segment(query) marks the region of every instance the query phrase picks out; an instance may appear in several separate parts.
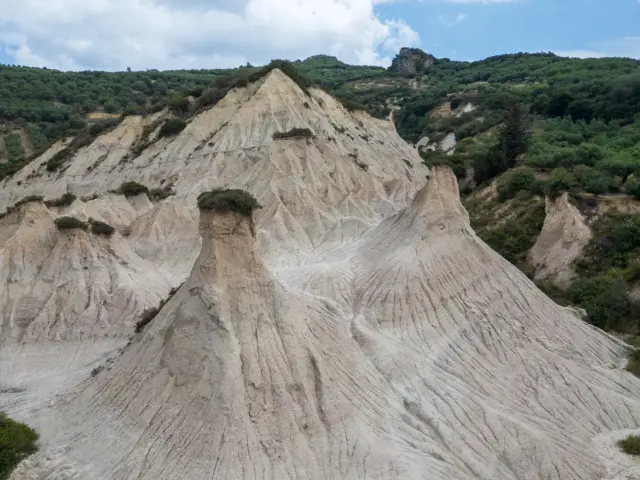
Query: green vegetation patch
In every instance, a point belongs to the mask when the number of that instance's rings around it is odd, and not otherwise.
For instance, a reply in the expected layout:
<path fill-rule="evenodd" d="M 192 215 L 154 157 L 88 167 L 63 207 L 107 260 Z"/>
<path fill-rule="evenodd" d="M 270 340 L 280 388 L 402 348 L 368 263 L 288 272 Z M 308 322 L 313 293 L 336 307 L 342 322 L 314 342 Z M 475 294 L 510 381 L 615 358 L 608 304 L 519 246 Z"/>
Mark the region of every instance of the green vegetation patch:
<path fill-rule="evenodd" d="M 525 271 L 528 251 L 533 247 L 543 227 L 545 216 L 545 201 L 539 198 L 528 200 L 522 199 L 522 207 L 517 214 L 513 214 L 497 226 L 479 232 L 479 236 L 493 249 L 509 261 Z"/>
<path fill-rule="evenodd" d="M 498 186 L 498 197 L 500 201 L 505 201 L 516 197 L 521 192 L 533 195 L 541 194 L 541 187 L 540 183 L 536 178 L 534 170 L 526 167 L 519 167 L 511 170 L 504 174 L 500 179 Z"/>
<path fill-rule="evenodd" d="M 186 128 L 187 123 L 180 119 L 173 118 L 167 120 L 162 126 L 159 131 L 158 136 L 160 138 L 172 136 L 176 135 Z"/>
<path fill-rule="evenodd" d="M 147 325 L 151 323 L 156 317 L 162 309 L 173 297 L 181 287 L 182 285 L 171 290 L 168 297 L 160 302 L 160 304 L 156 307 L 152 307 L 145 309 L 140 320 L 136 324 L 135 333 L 141 333 Z"/>
<path fill-rule="evenodd" d="M 312 131 L 308 128 L 294 128 L 286 132 L 275 132 L 272 137 L 275 140 L 279 139 L 298 138 L 312 138 L 315 136 Z"/>
<path fill-rule="evenodd" d="M 227 212 L 231 211 L 239 213 L 246 216 L 250 216 L 255 209 L 261 208 L 260 204 L 250 193 L 240 189 L 225 189 L 220 188 L 200 194 L 198 198 L 198 205 L 201 210 L 213 210 L 223 212 Z"/>
<path fill-rule="evenodd" d="M 8 479 L 13 470 L 23 459 L 37 451 L 37 447 L 36 443 L 39 437 L 35 431 L 26 425 L 15 421 L 6 416 L 4 413 L 0 412 L 0 480 Z"/>
<path fill-rule="evenodd" d="M 113 227 L 106 223 L 102 221 L 93 219 L 94 218 L 89 218 L 89 223 L 92 233 L 99 235 L 107 236 L 111 236 L 115 231 Z"/>
<path fill-rule="evenodd" d="M 72 204 L 77 198 L 73 193 L 67 192 L 57 199 L 46 201 L 45 204 L 48 207 L 59 207 L 68 206 Z"/>
<path fill-rule="evenodd" d="M 21 141 L 20 135 L 16 134 L 10 134 L 4 136 L 4 140 L 6 152 L 9 163 L 14 163 L 19 162 L 23 160 L 25 156 Z"/>
<path fill-rule="evenodd" d="M 49 159 L 46 164 L 47 170 L 51 172 L 58 170 L 61 166 L 72 158 L 76 154 L 79 149 L 89 145 L 92 143 L 95 137 L 87 132 L 82 132 L 73 138 L 73 139 L 67 147 L 58 152 Z"/>
<path fill-rule="evenodd" d="M 361 111 L 368 111 L 368 107 L 365 105 L 356 101 L 348 99 L 344 99 L 340 101 L 342 105 L 346 110 L 350 112 Z"/>
<path fill-rule="evenodd" d="M 79 219 L 72 216 L 63 216 L 55 219 L 54 222 L 58 230 L 71 230 L 76 229 L 87 230 L 89 225 L 85 222 Z"/>
<path fill-rule="evenodd" d="M 626 370 L 630 372 L 639 377 L 640 377 L 640 349 L 635 349 L 631 354 L 627 363 Z"/>
<path fill-rule="evenodd" d="M 636 456 L 640 456 L 640 436 L 636 435 L 631 435 L 626 438 L 618 442 L 618 445 L 623 452 L 629 455 Z"/>
<path fill-rule="evenodd" d="M 424 164 L 429 167 L 444 165 L 450 167 L 454 174 L 459 180 L 465 178 L 467 174 L 467 159 L 463 155 L 455 154 L 449 155 L 441 151 L 436 151 L 428 150 L 420 152 Z"/>
<path fill-rule="evenodd" d="M 118 192 L 126 196 L 126 197 L 135 196 L 142 194 L 148 194 L 150 190 L 146 186 L 134 181 L 129 181 L 121 184 L 120 188 L 119 188 Z"/>
<path fill-rule="evenodd" d="M 42 129 L 35 125 L 29 125 L 27 129 L 27 133 L 32 146 L 34 151 L 33 156 L 36 157 L 43 153 L 49 146 L 49 142 Z"/>

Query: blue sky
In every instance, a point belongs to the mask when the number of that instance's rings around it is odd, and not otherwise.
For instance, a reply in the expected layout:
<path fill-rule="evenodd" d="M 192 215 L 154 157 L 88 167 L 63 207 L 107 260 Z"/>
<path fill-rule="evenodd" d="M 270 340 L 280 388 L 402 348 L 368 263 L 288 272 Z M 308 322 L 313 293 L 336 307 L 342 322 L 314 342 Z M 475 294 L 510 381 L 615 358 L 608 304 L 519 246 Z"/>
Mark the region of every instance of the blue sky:
<path fill-rule="evenodd" d="M 439 57 L 461 60 L 475 60 L 502 53 L 551 51 L 569 56 L 625 56 L 640 58 L 640 0 L 457 0 L 54 0 L 0 0 L 0 62 L 71 70 L 90 69 L 110 70 L 232 67 L 249 62 L 260 65 L 274 58 L 301 59 L 320 53 L 334 55 L 348 63 L 388 65 L 401 46 L 417 46 Z"/>
<path fill-rule="evenodd" d="M 405 2 L 380 6 L 382 17 L 403 17 L 411 27 L 419 33 L 422 48 L 432 53 L 437 57 L 447 57 L 458 60 L 476 60 L 503 53 L 550 51 L 585 55 L 589 52 L 614 55 L 634 55 L 640 59 L 640 3 L 636 0 L 524 0 L 504 3 L 485 4 L 481 3 L 464 3 Z"/>

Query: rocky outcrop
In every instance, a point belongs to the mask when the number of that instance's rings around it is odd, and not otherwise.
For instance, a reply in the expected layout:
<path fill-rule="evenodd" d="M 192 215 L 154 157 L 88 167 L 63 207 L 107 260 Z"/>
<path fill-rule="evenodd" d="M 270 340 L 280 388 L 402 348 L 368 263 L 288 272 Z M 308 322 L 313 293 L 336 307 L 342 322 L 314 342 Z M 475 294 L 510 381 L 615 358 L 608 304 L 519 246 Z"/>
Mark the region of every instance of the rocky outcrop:
<path fill-rule="evenodd" d="M 584 218 L 578 209 L 570 203 L 567 192 L 554 200 L 546 199 L 546 216 L 542 230 L 535 244 L 529 252 L 529 259 L 536 269 L 535 278 L 539 280 L 548 279 L 560 285 L 567 285 L 575 276 L 573 265 L 574 261 L 581 256 L 583 250 L 591 239 L 592 235 L 590 228 L 586 224 Z"/>
<path fill-rule="evenodd" d="M 430 67 L 432 67 L 435 61 L 435 57 L 417 48 L 411 48 L 403 47 L 393 60 L 392 64 L 389 68 L 389 71 L 395 73 L 411 75 L 426 73 Z"/>

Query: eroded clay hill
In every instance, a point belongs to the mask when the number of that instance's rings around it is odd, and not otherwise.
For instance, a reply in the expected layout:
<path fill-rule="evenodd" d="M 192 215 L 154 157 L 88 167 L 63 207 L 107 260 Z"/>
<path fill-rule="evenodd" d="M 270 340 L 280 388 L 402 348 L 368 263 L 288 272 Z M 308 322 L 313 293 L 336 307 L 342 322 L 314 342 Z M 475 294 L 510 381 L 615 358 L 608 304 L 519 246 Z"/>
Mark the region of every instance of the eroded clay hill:
<path fill-rule="evenodd" d="M 460 202 L 455 178 L 448 169 L 426 170 L 416 152 L 398 137 L 391 123 L 348 112 L 324 92 L 312 89 L 308 95 L 277 69 L 260 82 L 234 91 L 213 108 L 196 116 L 178 136 L 154 141 L 140 150 L 141 139 L 164 113 L 152 118 L 132 117 L 75 154 L 61 173 L 48 174 L 44 165 L 60 144 L 1 186 L 0 208 L 11 211 L 0 220 L 0 409 L 34 426 L 41 434 L 41 451 L 18 466 L 13 479 L 462 479 L 622 479 L 634 473 L 634 464 L 612 446 L 617 438 L 640 427 L 640 381 L 622 368 L 627 350 L 625 345 L 587 324 L 546 297 L 525 276 L 476 237 Z M 237 213 L 197 210 L 196 195 L 217 186 L 247 188 L 263 206 L 252 218 Z M 53 221 L 60 215 L 105 221 L 116 229 L 110 237 L 83 230 L 58 230 Z M 145 194 L 129 198 L 111 192 L 130 179 L 154 188 L 171 186 L 177 194 L 151 203 Z M 79 197 L 71 205 L 54 207 L 37 200 L 13 207 L 31 194 L 50 202 L 69 192 Z M 156 317 L 137 334 L 135 327 L 146 309 L 157 305 L 177 289 Z M 303 134 L 274 139 L 293 129 L 309 129 Z"/>

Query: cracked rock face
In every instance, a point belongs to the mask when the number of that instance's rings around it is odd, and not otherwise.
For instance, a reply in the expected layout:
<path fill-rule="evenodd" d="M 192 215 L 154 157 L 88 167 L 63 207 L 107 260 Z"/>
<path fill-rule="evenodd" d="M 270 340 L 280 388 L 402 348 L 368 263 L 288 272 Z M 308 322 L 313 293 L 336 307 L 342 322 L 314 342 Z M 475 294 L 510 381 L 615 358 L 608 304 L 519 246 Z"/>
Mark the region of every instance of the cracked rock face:
<path fill-rule="evenodd" d="M 201 113 L 175 138 L 157 140 L 137 157 L 127 156 L 148 119 L 130 120 L 76 154 L 67 171 L 46 181 L 34 175 L 42 158 L 27 167 L 32 177 L 5 181 L 0 196 L 4 209 L 30 194 L 56 199 L 60 191 L 96 198 L 49 209 L 40 202 L 25 203 L 0 220 L 0 295 L 0 409 L 36 428 L 41 435 L 41 450 L 20 465 L 12 479 L 402 479 L 614 479 L 620 465 L 633 474 L 633 466 L 611 453 L 615 437 L 640 427 L 640 381 L 622 369 L 626 346 L 581 321 L 574 313 L 553 303 L 526 277 L 477 238 L 459 198 L 456 179 L 448 168 L 425 169 L 415 150 L 400 139 L 390 123 L 347 112 L 324 92 L 312 90 L 310 98 L 277 69 L 259 83 L 234 91 L 212 109 Z M 197 209 L 197 194 L 218 186 L 245 188 L 264 206 L 252 216 Z M 57 232 L 52 221 L 62 214 L 105 221 L 117 230 L 110 238 L 83 231 Z M 109 192 L 128 179 L 155 188 L 170 184 L 177 194 L 153 204 L 144 196 L 125 198 Z M 180 286 L 141 332 L 133 333 L 142 313 Z M 273 133 L 309 127 L 314 137 L 273 139 Z M 88 171 L 85 164 L 106 154 L 105 160 Z"/>

